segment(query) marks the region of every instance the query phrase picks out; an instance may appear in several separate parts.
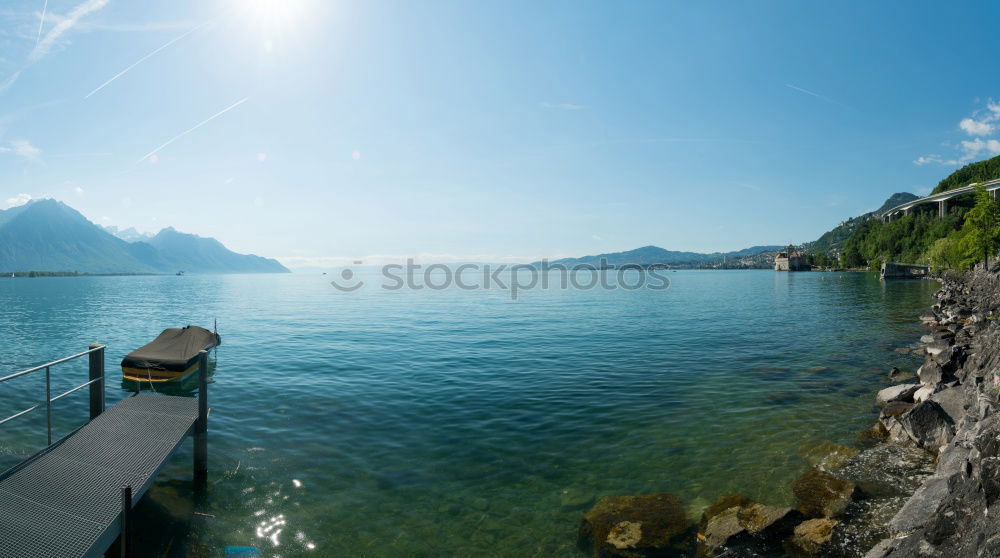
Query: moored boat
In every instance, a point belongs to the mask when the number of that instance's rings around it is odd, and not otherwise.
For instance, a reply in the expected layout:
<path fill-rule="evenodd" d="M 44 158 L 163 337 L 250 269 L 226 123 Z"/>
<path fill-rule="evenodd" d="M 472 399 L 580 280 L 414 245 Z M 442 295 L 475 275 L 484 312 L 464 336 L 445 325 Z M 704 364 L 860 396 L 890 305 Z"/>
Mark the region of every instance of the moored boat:
<path fill-rule="evenodd" d="M 127 380 L 139 382 L 161 383 L 181 379 L 198 370 L 199 362 L 199 354 L 201 350 L 209 350 L 221 344 L 221 339 L 218 334 L 201 327 L 189 325 L 183 328 L 170 328 L 165 330 L 153 341 L 129 353 L 122 361 L 123 377 Z"/>

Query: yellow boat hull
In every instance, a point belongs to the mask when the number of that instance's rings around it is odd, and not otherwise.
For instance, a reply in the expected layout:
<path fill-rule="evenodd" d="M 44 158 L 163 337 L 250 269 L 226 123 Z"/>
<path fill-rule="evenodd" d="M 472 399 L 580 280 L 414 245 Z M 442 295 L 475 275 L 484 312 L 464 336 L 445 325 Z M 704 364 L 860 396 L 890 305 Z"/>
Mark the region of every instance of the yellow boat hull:
<path fill-rule="evenodd" d="M 178 380 L 187 376 L 198 370 L 198 364 L 197 362 L 184 371 L 172 371 L 160 369 L 147 369 L 127 367 L 122 367 L 124 379 L 137 382 L 142 382 L 161 383 Z"/>

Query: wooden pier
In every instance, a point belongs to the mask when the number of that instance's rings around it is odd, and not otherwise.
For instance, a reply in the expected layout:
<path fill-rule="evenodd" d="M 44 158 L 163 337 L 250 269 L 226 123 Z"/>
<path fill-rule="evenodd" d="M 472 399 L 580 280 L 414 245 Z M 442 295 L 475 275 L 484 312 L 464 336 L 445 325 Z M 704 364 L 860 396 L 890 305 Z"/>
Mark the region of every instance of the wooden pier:
<path fill-rule="evenodd" d="M 48 416 L 48 447 L 0 476 L 0 558 L 101 557 L 117 540 L 121 556 L 130 556 L 130 511 L 146 492 L 171 455 L 189 434 L 194 438 L 194 470 L 195 490 L 203 493 L 207 478 L 207 351 L 200 352 L 199 398 L 180 397 L 150 393 L 135 393 L 104 411 L 104 346 L 92 345 L 88 351 L 1 378 L 0 382 L 43 371 L 46 377 L 46 395 L 43 402 L 0 421 L 0 425 L 38 409 L 45 408 Z M 90 421 L 56 443 L 51 442 L 51 403 L 89 385 Z M 55 397 L 50 394 L 50 367 L 86 355 L 90 361 L 90 381 Z"/>

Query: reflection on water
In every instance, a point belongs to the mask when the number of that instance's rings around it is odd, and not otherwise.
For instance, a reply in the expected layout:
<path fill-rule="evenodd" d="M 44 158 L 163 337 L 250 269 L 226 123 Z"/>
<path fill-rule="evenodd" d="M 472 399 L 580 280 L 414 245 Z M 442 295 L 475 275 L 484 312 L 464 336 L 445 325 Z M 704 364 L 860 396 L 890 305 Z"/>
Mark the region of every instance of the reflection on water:
<path fill-rule="evenodd" d="M 143 556 L 220 556 L 258 549 L 260 556 L 573 555 L 581 513 L 602 495 L 666 490 L 682 495 L 693 517 L 722 494 L 739 491 L 768 504 L 790 503 L 789 483 L 808 466 L 799 449 L 818 439 L 848 444 L 875 420 L 873 393 L 889 382 L 885 372 L 893 365 L 912 372 L 920 360 L 893 350 L 913 344 L 919 336 L 917 317 L 937 284 L 917 281 L 881 283 L 867 273 L 673 272 L 668 291 L 523 291 L 515 302 L 504 291 L 335 291 L 318 275 L 14 279 L 1 282 L 0 370 L 10 371 L 79 351 L 95 341 L 108 343 L 106 373 L 117 376 L 120 358 L 168 327 L 218 322 L 226 343 L 217 349 L 209 432 L 210 476 L 207 502 L 196 505 L 191 490 L 191 446 L 185 443 L 140 504 Z M 38 451 L 45 441 L 44 413 L 0 427 L 3 465 Z M 56 435 L 66 434 L 87 416 L 86 390 L 59 401 L 53 412 Z M 44 393 L 36 378 L 0 386 L 0 417 Z M 54 376 L 53 390 L 86 380 L 86 363 L 69 363 Z M 108 390 L 109 405 L 129 392 L 115 382 Z"/>

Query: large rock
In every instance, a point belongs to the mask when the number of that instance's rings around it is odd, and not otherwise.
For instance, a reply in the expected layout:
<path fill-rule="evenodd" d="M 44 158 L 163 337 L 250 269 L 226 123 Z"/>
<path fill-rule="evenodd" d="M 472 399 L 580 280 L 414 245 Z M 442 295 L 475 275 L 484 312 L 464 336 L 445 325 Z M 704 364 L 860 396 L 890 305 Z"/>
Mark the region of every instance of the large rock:
<path fill-rule="evenodd" d="M 802 514 L 793 508 L 769 506 L 730 496 L 725 498 L 705 511 L 697 538 L 699 542 L 698 556 L 714 556 L 727 553 L 752 556 L 762 552 L 779 548 L 781 541 L 791 534 L 794 527 L 802 518 Z M 719 508 L 735 502 L 740 503 L 720 510 Z"/>
<path fill-rule="evenodd" d="M 925 347 L 927 353 L 932 356 L 936 357 L 941 355 L 949 350 L 951 346 L 948 342 L 941 340 L 943 341 L 937 341 Z"/>
<path fill-rule="evenodd" d="M 951 419 L 955 425 L 966 415 L 966 395 L 964 391 L 961 387 L 953 387 L 938 392 L 930 396 L 929 400 L 938 404 Z"/>
<path fill-rule="evenodd" d="M 888 417 L 898 417 L 908 412 L 914 408 L 915 404 L 911 402 L 897 401 L 893 401 L 886 404 L 879 415 L 883 418 Z"/>
<path fill-rule="evenodd" d="M 840 521 L 826 518 L 807 520 L 796 527 L 793 535 L 788 541 L 788 551 L 794 556 L 816 556 L 824 554 L 833 537 L 834 531 Z"/>
<path fill-rule="evenodd" d="M 931 400 L 927 400 L 913 408 L 910 412 L 898 419 L 907 434 L 916 444 L 932 453 L 936 453 L 951 440 L 954 435 L 954 422 L 941 405 Z"/>
<path fill-rule="evenodd" d="M 924 385 L 913 394 L 913 403 L 921 403 L 929 399 L 935 392 L 937 386 L 928 386 Z"/>
<path fill-rule="evenodd" d="M 879 391 L 876 396 L 876 403 L 880 408 L 893 401 L 904 401 L 911 402 L 914 393 L 921 387 L 920 384 L 911 383 L 909 384 L 902 384 L 889 387 Z"/>
<path fill-rule="evenodd" d="M 682 502 L 676 495 L 667 492 L 633 496 L 617 495 L 603 497 L 584 516 L 579 533 L 579 545 L 596 557 L 624 557 L 671 556 L 683 554 L 685 542 L 689 545 L 693 536 L 689 538 L 691 525 Z"/>
<path fill-rule="evenodd" d="M 858 493 L 857 487 L 854 483 L 824 471 L 812 469 L 794 481 L 792 488 L 794 493 L 798 500 L 797 508 L 808 517 L 835 517 L 842 514 Z"/>
<path fill-rule="evenodd" d="M 920 382 L 926 386 L 934 386 L 940 383 L 944 380 L 945 375 L 943 367 L 936 361 L 928 359 L 918 370 L 917 373 Z"/>

